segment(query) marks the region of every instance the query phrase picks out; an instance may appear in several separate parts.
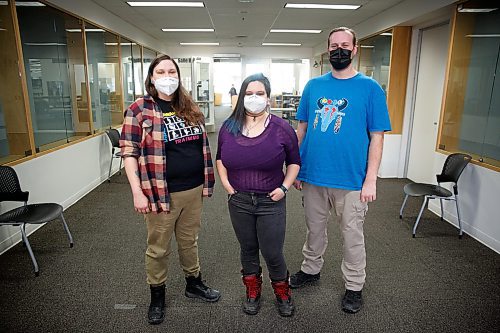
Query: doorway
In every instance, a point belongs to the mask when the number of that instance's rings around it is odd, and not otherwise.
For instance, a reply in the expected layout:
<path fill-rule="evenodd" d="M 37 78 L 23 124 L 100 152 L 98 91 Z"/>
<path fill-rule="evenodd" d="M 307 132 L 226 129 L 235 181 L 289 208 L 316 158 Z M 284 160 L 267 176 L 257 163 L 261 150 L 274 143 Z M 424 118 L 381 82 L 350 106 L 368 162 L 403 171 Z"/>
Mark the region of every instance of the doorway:
<path fill-rule="evenodd" d="M 448 54 L 449 36 L 449 23 L 439 25 L 420 30 L 420 47 L 414 109 L 413 115 L 407 173 L 407 178 L 416 182 L 435 183 L 435 172 L 434 165 L 430 162 L 435 160 L 435 154 L 445 75 Z"/>

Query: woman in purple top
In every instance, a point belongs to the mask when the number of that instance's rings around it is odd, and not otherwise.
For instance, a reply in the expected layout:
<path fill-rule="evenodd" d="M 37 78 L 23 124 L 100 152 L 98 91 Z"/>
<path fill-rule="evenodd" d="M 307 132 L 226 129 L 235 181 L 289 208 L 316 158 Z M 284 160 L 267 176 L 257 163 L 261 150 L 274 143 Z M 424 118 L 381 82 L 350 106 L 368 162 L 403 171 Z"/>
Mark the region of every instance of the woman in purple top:
<path fill-rule="evenodd" d="M 262 73 L 249 76 L 243 81 L 236 106 L 232 114 L 224 123 L 219 133 L 217 157 L 217 169 L 223 185 L 228 194 L 228 204 L 231 221 L 241 248 L 240 256 L 242 267 L 243 282 L 246 287 L 246 298 L 243 304 L 243 311 L 248 314 L 256 314 L 260 307 L 262 275 L 259 259 L 259 249 L 265 259 L 276 298 L 280 316 L 293 316 L 294 306 L 291 297 L 288 272 L 283 253 L 286 224 L 286 203 L 285 196 L 288 189 L 293 183 L 300 169 L 300 160 L 297 137 L 293 128 L 285 121 L 269 113 L 270 82 Z M 283 173 L 283 164 L 286 164 L 286 174 Z"/>

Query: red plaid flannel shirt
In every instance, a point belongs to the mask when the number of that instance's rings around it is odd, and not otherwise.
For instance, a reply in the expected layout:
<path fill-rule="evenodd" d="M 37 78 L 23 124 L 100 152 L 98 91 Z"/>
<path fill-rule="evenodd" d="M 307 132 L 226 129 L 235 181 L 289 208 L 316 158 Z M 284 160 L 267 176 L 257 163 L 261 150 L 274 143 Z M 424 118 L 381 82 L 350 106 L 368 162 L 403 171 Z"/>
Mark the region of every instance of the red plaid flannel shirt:
<path fill-rule="evenodd" d="M 133 157 L 138 159 L 140 179 L 143 192 L 150 200 L 152 212 L 169 211 L 170 198 L 165 177 L 167 168 L 166 161 L 165 145 L 163 135 L 163 128 L 164 124 L 162 111 L 151 96 L 145 96 L 138 99 L 128 107 L 124 114 L 124 120 L 121 135 L 120 142 L 122 157 Z M 203 197 L 209 197 L 213 194 L 213 190 L 215 179 L 212 158 L 208 139 L 204 125 L 202 125 L 203 135 L 204 175 L 205 179 L 203 187 Z"/>

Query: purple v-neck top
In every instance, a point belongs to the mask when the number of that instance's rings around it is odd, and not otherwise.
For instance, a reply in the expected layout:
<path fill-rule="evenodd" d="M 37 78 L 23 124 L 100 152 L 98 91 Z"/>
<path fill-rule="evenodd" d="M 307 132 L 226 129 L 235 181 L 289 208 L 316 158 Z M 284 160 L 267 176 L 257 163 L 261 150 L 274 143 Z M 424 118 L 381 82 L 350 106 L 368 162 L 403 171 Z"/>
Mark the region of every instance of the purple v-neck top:
<path fill-rule="evenodd" d="M 285 178 L 283 166 L 293 164 L 300 165 L 300 157 L 297 137 L 295 131 L 288 122 L 275 116 L 271 115 L 268 125 L 260 136 L 252 138 L 246 137 L 240 134 L 235 136 L 228 131 L 225 126 L 222 126 L 219 133 L 216 159 L 221 160 L 227 171 L 229 183 L 237 191 L 263 193 L 268 193 L 279 187 Z"/>

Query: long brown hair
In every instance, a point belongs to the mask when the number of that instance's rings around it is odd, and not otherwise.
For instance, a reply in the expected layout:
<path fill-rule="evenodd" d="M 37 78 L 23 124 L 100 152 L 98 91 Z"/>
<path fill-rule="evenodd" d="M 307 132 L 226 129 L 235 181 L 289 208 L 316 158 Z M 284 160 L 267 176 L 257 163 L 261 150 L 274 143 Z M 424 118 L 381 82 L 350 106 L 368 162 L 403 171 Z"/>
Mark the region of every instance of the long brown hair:
<path fill-rule="evenodd" d="M 187 122 L 193 125 L 198 124 L 202 124 L 204 121 L 204 117 L 197 104 L 193 100 L 182 84 L 180 78 L 181 76 L 179 67 L 173 58 L 167 55 L 161 55 L 154 59 L 149 66 L 148 73 L 145 83 L 145 88 L 148 94 L 153 97 L 158 97 L 158 93 L 156 90 L 154 85 L 151 80 L 154 69 L 162 60 L 170 60 L 176 68 L 179 78 L 179 84 L 178 88 L 174 93 L 172 97 L 172 106 L 177 116 L 183 119 Z"/>

